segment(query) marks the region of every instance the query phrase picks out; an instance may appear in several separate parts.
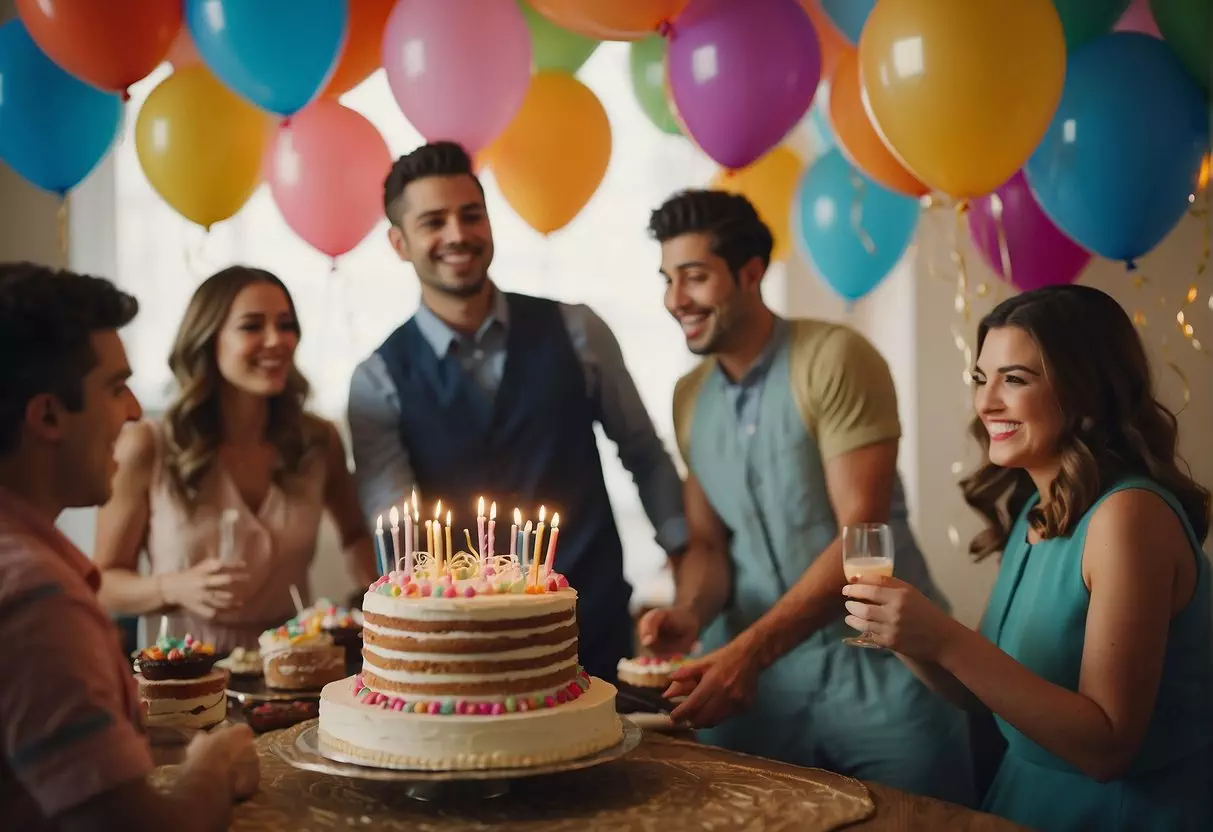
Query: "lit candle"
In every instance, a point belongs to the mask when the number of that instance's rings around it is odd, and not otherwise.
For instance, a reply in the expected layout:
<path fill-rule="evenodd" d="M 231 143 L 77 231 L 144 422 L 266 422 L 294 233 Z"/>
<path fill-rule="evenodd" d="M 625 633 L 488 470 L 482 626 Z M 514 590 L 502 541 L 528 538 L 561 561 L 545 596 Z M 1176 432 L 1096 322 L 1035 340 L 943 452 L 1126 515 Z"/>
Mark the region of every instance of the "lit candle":
<path fill-rule="evenodd" d="M 291 583 L 289 589 L 297 614 L 301 616 L 304 611 L 304 607 L 300 593 L 296 585 Z"/>
<path fill-rule="evenodd" d="M 509 553 L 511 557 L 515 557 L 519 554 L 517 550 L 519 527 L 521 524 L 521 516 L 519 508 L 514 508 L 513 523 L 511 527 L 510 540 L 510 549 Z"/>
<path fill-rule="evenodd" d="M 444 559 L 449 561 L 453 554 L 452 543 L 451 520 L 452 519 L 451 512 L 448 510 L 446 517 L 445 534 L 445 540 Z"/>
<path fill-rule="evenodd" d="M 399 510 L 393 505 L 389 511 L 389 515 L 391 530 L 391 536 L 393 543 L 393 560 L 396 568 L 400 569 L 400 541 L 399 518 Z"/>
<path fill-rule="evenodd" d="M 162 643 L 168 639 L 169 619 L 165 614 L 160 617 L 159 633 L 158 631 L 157 644 Z"/>
<path fill-rule="evenodd" d="M 437 580 L 441 572 L 441 566 L 444 555 L 442 544 L 441 513 L 441 500 L 437 500 L 433 525 L 434 531 L 434 549 L 433 551 L 434 573 L 431 578 Z"/>
<path fill-rule="evenodd" d="M 403 510 L 405 531 L 405 539 L 403 555 L 405 563 L 404 570 L 406 574 L 411 574 L 412 553 L 414 549 L 413 520 L 409 510 L 408 504 L 406 503 Z M 397 552 L 398 562 L 401 554 Z"/>
<path fill-rule="evenodd" d="M 528 546 L 532 528 L 531 520 L 527 520 L 523 528 L 521 535 L 521 543 L 518 555 L 521 568 L 523 573 L 523 577 L 525 577 L 528 564 L 527 557 Z"/>
<path fill-rule="evenodd" d="M 539 521 L 537 527 L 532 560 L 530 567 L 530 572 L 529 585 L 538 585 L 539 568 L 542 561 L 541 557 L 542 553 L 542 544 L 545 525 L 544 523 L 546 512 L 545 506 L 541 506 L 539 512 Z"/>
<path fill-rule="evenodd" d="M 486 562 L 486 519 L 484 513 L 484 500 L 481 495 L 478 502 L 478 514 L 477 519 L 479 564 L 482 570 Z"/>
<path fill-rule="evenodd" d="M 491 505 L 489 518 L 486 550 L 485 557 L 491 557 L 495 555 L 495 541 L 496 505 L 495 500 Z"/>
<path fill-rule="evenodd" d="M 554 512 L 551 525 L 548 545 L 545 562 L 544 575 L 549 575 L 553 572 L 554 561 L 558 532 L 559 514 Z"/>
<path fill-rule="evenodd" d="M 386 573 L 386 553 L 384 537 L 383 520 L 382 515 L 379 515 L 377 519 L 376 536 L 377 546 L 376 558 L 380 576 Z"/>
<path fill-rule="evenodd" d="M 427 519 L 425 522 L 426 532 L 426 552 L 431 554 L 432 557 L 434 551 L 433 540 L 433 529 L 431 520 Z"/>
<path fill-rule="evenodd" d="M 411 577 L 414 570 L 414 551 L 411 550 L 406 553 L 406 574 Z M 418 539 L 415 548 L 419 548 L 421 544 L 420 539 L 420 525 L 419 516 L 414 503 L 413 518 L 413 526 L 417 531 L 417 535 Z"/>

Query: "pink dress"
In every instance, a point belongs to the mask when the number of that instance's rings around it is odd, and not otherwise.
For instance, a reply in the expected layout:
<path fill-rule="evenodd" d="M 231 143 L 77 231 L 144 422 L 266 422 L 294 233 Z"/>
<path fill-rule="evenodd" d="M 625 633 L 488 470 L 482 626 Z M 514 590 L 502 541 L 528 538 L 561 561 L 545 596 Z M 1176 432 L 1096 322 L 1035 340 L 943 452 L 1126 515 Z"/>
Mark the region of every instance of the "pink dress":
<path fill-rule="evenodd" d="M 232 537 L 234 558 L 244 562 L 250 579 L 238 591 L 236 606 L 207 620 L 184 608 L 169 616 L 169 633 L 177 638 L 189 633 L 202 640 L 214 643 L 218 652 L 227 652 L 238 646 L 256 647 L 259 634 L 288 620 L 295 614 L 289 586 L 296 585 L 305 603 L 310 603 L 309 569 L 315 553 L 320 521 L 324 511 L 325 455 L 317 453 L 305 470 L 282 487 L 273 483 L 256 512 L 246 504 L 228 471 L 219 463 L 203 479 L 196 506 L 189 510 L 172 490 L 165 462 L 166 441 L 162 424 L 152 423 L 156 441 L 156 461 L 149 491 L 150 518 L 146 545 L 152 574 L 182 571 L 220 552 L 220 519 L 226 510 L 235 510 L 235 521 Z M 145 639 L 154 641 L 160 625 L 160 616 L 144 616 Z"/>

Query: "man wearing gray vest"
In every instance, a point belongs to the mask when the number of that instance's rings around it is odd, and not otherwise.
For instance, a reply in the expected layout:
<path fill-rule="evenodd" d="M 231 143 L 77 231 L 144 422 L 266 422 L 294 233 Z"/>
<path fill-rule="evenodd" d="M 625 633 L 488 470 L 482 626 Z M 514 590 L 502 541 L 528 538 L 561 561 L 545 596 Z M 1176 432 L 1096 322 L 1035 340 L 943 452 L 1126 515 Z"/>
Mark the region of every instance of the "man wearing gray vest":
<path fill-rule="evenodd" d="M 687 191 L 672 198 L 651 215 L 650 232 L 661 244 L 666 306 L 681 326 L 689 349 L 705 359 L 675 387 L 674 416 L 679 447 L 690 471 L 683 492 L 691 544 L 675 562 L 677 591 L 673 608 L 650 612 L 640 624 L 641 641 L 656 652 L 683 652 L 699 637 L 707 655 L 677 672 L 667 696 L 688 696 L 672 716 L 692 723 L 710 743 L 802 765 L 814 766 L 959 803 L 974 801 L 964 715 L 927 690 L 891 652 L 846 645 L 840 529 L 846 524 L 888 522 L 894 539 L 897 575 L 941 601 L 910 529 L 896 464 L 900 432 L 895 390 L 886 364 L 869 342 L 846 326 L 823 321 L 780 319 L 765 306 L 759 291 L 772 251 L 772 236 L 746 198 L 717 191 Z"/>

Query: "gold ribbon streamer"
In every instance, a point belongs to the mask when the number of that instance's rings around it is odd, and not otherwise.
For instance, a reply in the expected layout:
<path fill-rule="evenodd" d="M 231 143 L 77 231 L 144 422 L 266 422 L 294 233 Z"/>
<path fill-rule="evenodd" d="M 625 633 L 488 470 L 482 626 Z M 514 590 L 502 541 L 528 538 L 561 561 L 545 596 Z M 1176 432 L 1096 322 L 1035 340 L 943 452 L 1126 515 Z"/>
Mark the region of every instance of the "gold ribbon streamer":
<path fill-rule="evenodd" d="M 966 260 L 961 250 L 964 231 L 965 217 L 969 209 L 968 200 L 962 200 L 955 205 L 955 220 L 953 245 L 951 256 L 957 272 L 956 293 L 954 300 L 955 311 L 962 316 L 963 321 L 967 323 L 970 318 L 970 305 L 968 273 Z"/>
<path fill-rule="evenodd" d="M 991 211 L 995 224 L 1001 267 L 1005 282 L 1012 285 L 1012 268 L 1009 248 L 1003 218 L 1004 205 L 998 195 L 995 193 L 990 195 L 991 205 Z"/>
<path fill-rule="evenodd" d="M 876 246 L 862 225 L 863 215 L 863 200 L 866 190 L 866 184 L 858 174 L 852 173 L 851 182 L 855 192 L 850 211 L 851 224 L 862 245 L 869 256 L 876 254 Z"/>
<path fill-rule="evenodd" d="M 68 265 L 69 255 L 69 197 L 65 194 L 60 199 L 57 211 L 57 230 L 59 247 L 65 265 Z"/>

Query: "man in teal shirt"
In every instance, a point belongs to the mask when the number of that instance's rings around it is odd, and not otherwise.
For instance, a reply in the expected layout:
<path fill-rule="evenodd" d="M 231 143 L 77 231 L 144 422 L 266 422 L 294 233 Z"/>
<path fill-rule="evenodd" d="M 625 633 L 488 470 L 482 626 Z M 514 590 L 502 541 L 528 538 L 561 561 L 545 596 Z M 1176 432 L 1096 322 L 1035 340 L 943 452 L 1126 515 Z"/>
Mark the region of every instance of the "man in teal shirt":
<path fill-rule="evenodd" d="M 900 431 L 895 390 L 886 364 L 869 342 L 846 326 L 815 320 L 782 320 L 766 307 L 759 292 L 772 250 L 772 236 L 746 198 L 717 191 L 690 191 L 675 196 L 651 215 L 650 232 L 661 244 L 666 306 L 681 326 L 689 348 L 705 360 L 678 383 L 674 398 L 675 433 L 689 471 L 684 496 L 691 545 L 676 561 L 676 598 L 672 608 L 650 612 L 640 623 L 641 641 L 655 652 L 684 652 L 699 637 L 708 655 L 680 670 L 666 695 L 687 697 L 672 715 L 702 729 L 703 740 L 732 749 L 837 772 L 960 803 L 974 801 L 965 716 L 929 691 L 892 652 L 846 646 L 840 529 L 849 523 L 886 522 L 893 532 L 897 575 L 942 602 L 911 532 L 896 464 Z"/>

